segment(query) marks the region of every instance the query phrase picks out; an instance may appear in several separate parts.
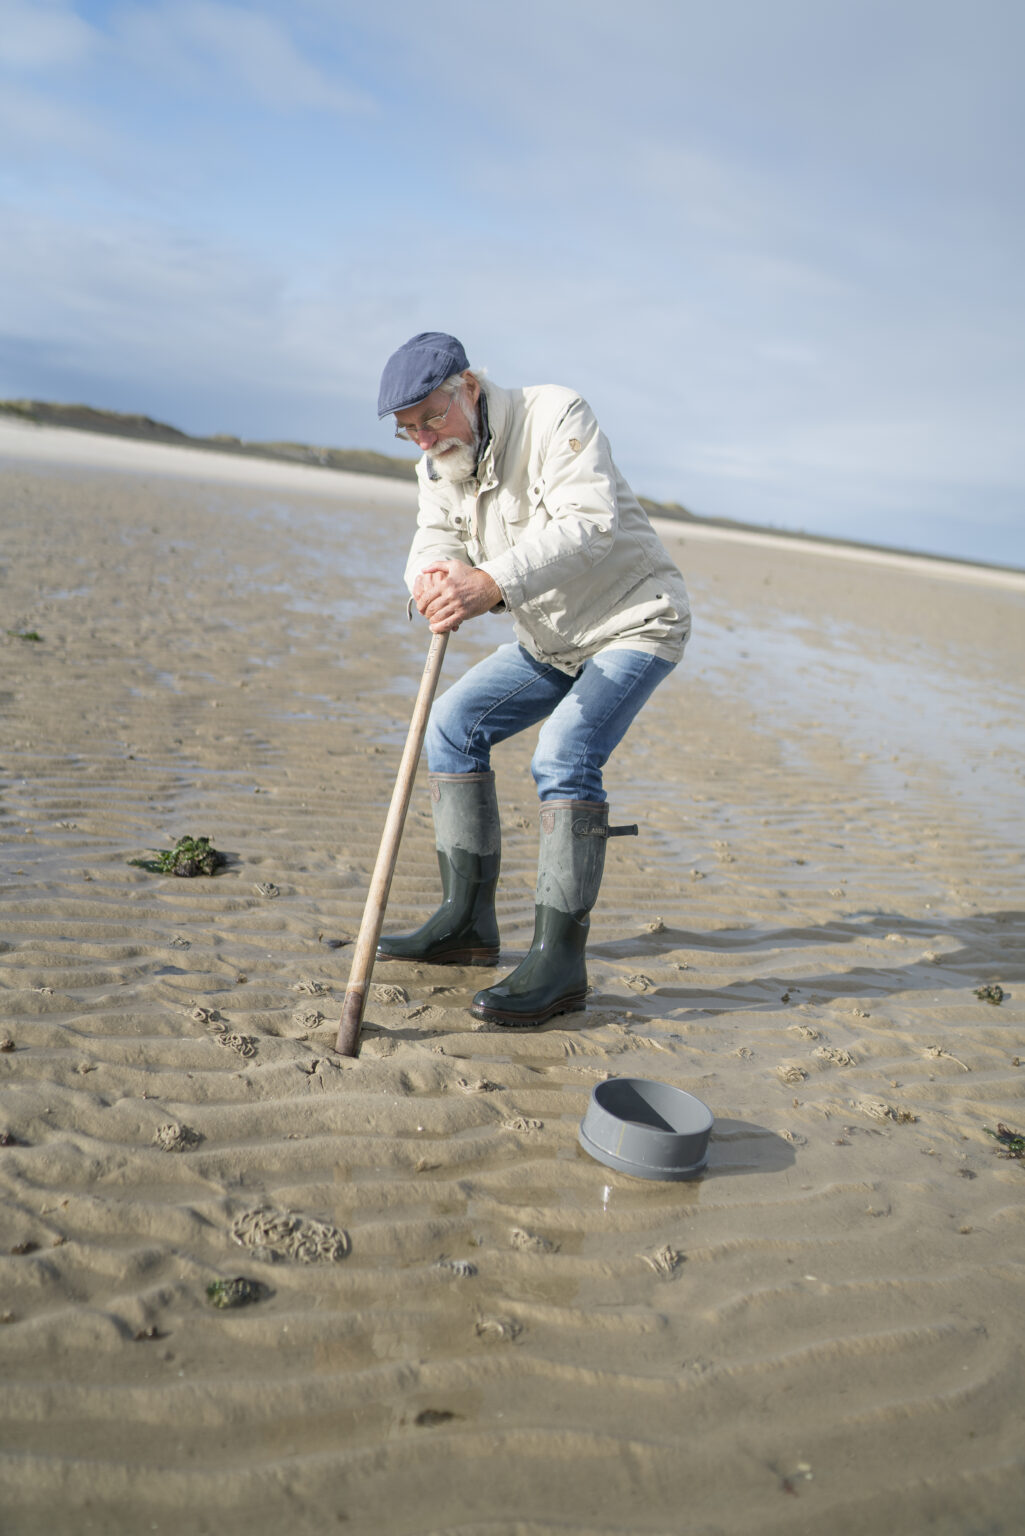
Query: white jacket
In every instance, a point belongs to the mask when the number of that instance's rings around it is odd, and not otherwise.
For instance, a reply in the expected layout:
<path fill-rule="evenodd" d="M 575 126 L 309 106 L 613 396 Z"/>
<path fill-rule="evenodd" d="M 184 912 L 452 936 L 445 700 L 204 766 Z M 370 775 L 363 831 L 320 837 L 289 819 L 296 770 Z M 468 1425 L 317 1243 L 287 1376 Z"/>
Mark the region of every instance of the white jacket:
<path fill-rule="evenodd" d="M 407 586 L 434 559 L 457 559 L 490 573 L 513 617 L 516 638 L 536 659 L 572 673 L 601 649 L 627 647 L 651 652 L 674 662 L 680 659 L 690 631 L 689 603 L 683 578 L 655 533 L 642 507 L 613 462 L 608 443 L 587 403 L 569 389 L 548 385 L 506 391 L 484 380 L 490 435 L 475 477 L 459 484 L 430 477 L 429 454 L 418 462 L 419 498 L 418 525 L 406 569 Z"/>

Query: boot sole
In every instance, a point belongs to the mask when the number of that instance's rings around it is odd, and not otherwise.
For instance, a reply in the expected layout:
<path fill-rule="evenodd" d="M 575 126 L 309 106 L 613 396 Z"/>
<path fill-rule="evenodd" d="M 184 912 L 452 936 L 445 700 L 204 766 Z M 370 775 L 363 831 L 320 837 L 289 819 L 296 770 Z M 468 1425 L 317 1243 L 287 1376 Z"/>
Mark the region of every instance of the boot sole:
<path fill-rule="evenodd" d="M 584 1010 L 586 1006 L 585 994 L 562 999 L 542 1012 L 530 1015 L 494 1008 L 481 1004 L 471 1004 L 470 1013 L 476 1018 L 505 1027 L 518 1027 L 525 1028 L 536 1027 L 559 1015 Z"/>
<path fill-rule="evenodd" d="M 378 948 L 375 960 L 405 961 L 417 964 L 476 966 L 480 967 L 497 965 L 500 957 L 500 950 L 478 949 L 453 951 L 431 956 L 398 954 Z"/>

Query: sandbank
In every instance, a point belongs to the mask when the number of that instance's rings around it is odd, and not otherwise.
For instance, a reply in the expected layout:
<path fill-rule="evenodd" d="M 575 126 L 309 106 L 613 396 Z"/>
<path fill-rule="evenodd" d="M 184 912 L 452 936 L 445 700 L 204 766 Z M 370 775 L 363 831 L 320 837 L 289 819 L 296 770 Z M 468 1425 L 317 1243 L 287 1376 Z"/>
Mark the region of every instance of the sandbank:
<path fill-rule="evenodd" d="M 832 547 L 663 524 L 695 599 L 692 646 L 607 769 L 613 820 L 638 821 L 642 835 L 612 844 L 589 951 L 590 1008 L 529 1033 L 478 1028 L 467 1005 L 490 971 L 379 965 L 358 1060 L 331 1049 L 352 948 L 428 639 L 400 585 L 416 490 L 394 481 L 0 422 L 2 749 L 0 764 L 0 1506 L 5 1536 L 295 1532 L 747 1536 L 1019 1530 L 1025 1485 L 1019 1333 L 1025 1170 L 988 1131 L 1025 1128 L 1022 759 L 1025 588 L 943 562 L 839 557 Z M 576 1137 L 592 1086 L 611 1074 L 653 1077 L 696 1093 L 716 1115 L 708 1173 L 683 1185 L 633 1181 L 589 1159 Z M 496 754 L 505 843 L 499 910 L 507 965 L 530 944 L 537 813 L 525 737 Z M 415 793 L 391 897 L 389 927 L 411 927 L 433 907 L 437 877 L 424 784 Z M 131 863 L 187 833 L 210 836 L 228 861 L 214 877 L 176 881 Z M 490 616 L 452 637 L 446 678 L 509 634 Z M 260 1299 L 239 1309 L 212 1306 L 207 1288 L 242 1276 Z"/>

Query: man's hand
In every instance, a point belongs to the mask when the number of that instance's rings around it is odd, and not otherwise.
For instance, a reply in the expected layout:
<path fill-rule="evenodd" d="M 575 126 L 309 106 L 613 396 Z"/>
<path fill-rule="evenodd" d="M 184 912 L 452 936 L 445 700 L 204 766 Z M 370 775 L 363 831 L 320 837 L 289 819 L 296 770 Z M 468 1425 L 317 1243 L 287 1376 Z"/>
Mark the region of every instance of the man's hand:
<path fill-rule="evenodd" d="M 421 614 L 427 619 L 432 632 L 439 633 L 456 630 L 464 620 L 489 611 L 502 602 L 502 593 L 492 577 L 483 571 L 456 560 L 441 560 L 428 565 L 417 577 L 413 586 L 413 597 Z"/>

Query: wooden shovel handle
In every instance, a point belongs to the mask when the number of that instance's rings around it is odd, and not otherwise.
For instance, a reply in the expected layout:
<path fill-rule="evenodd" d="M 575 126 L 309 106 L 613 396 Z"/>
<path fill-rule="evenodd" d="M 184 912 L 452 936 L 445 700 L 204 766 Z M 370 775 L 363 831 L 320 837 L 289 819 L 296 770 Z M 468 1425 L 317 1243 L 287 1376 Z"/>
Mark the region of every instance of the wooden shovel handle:
<path fill-rule="evenodd" d="M 433 635 L 418 693 L 382 837 L 352 961 L 335 1048 L 340 1054 L 352 1057 L 357 1054 L 363 1015 L 400 842 L 431 707 L 437 687 L 448 639 L 448 632 Z"/>

